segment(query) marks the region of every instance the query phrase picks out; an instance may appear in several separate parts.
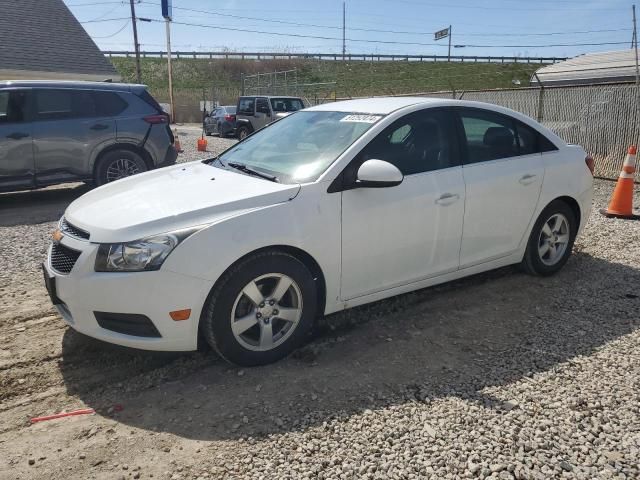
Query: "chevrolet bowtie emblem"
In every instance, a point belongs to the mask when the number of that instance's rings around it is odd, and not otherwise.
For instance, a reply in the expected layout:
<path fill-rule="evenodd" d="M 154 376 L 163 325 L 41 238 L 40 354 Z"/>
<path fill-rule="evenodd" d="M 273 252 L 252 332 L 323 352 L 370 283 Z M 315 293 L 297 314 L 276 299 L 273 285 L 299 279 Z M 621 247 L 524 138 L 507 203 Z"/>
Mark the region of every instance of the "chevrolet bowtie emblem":
<path fill-rule="evenodd" d="M 58 229 L 56 229 L 52 234 L 53 241 L 57 243 L 61 241 L 63 237 L 63 236 L 62 232 Z"/>

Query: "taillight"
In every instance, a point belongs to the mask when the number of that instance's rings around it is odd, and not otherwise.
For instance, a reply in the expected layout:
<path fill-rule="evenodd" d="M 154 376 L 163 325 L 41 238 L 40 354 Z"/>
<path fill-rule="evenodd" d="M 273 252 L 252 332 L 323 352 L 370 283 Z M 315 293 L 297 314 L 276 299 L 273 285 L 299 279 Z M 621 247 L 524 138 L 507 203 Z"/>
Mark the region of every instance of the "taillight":
<path fill-rule="evenodd" d="M 143 120 L 148 123 L 153 124 L 164 124 L 168 123 L 168 116 L 164 114 L 152 114 L 154 115 L 150 115 L 143 117 Z"/>
<path fill-rule="evenodd" d="M 235 121 L 236 118 L 235 115 L 225 115 L 224 120 L 230 122 Z"/>
<path fill-rule="evenodd" d="M 592 156 L 588 155 L 585 159 L 585 162 L 592 175 L 594 175 L 595 165 L 595 164 L 594 160 Z"/>

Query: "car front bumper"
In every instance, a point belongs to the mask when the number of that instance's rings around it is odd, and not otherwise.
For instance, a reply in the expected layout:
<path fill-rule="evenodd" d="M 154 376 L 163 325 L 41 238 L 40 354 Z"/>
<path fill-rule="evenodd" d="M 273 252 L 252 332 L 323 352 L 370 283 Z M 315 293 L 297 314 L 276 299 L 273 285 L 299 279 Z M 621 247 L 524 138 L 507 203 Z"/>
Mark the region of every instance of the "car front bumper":
<path fill-rule="evenodd" d="M 201 311 L 211 285 L 205 280 L 163 270 L 125 273 L 95 272 L 94 266 L 98 245 L 64 236 L 60 242 L 64 247 L 82 252 L 68 274 L 62 274 L 53 268 L 51 258 L 53 245 L 49 247 L 47 259 L 43 265 L 46 287 L 56 308 L 66 323 L 79 332 L 97 339 L 124 346 L 148 350 L 171 351 L 189 351 L 197 349 L 198 325 Z M 155 330 L 156 336 L 121 333 L 121 329 L 103 321 L 99 324 L 98 318 L 104 317 L 105 313 L 124 326 L 129 319 L 145 318 L 152 323 L 151 330 Z M 191 314 L 188 320 L 173 321 L 168 312 L 191 309 Z M 136 333 L 141 331 L 139 324 L 125 330 Z"/>

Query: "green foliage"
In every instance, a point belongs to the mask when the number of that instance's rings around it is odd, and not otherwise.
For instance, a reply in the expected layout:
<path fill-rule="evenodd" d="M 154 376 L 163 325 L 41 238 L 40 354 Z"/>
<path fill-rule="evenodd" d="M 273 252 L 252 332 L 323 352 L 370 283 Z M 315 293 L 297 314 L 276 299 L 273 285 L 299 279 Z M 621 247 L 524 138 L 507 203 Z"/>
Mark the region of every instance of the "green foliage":
<path fill-rule="evenodd" d="M 241 73 L 252 74 L 297 69 L 297 83 L 336 82 L 335 88 L 327 88 L 338 97 L 345 97 L 442 91 L 504 88 L 515 87 L 513 80 L 519 80 L 521 86 L 528 86 L 532 74 L 541 64 L 511 63 L 384 61 L 334 61 L 311 59 L 289 59 L 260 60 L 181 58 L 173 60 L 174 90 L 214 90 L 232 92 L 236 95 L 240 87 Z M 167 90 L 167 70 L 166 59 L 156 58 L 143 58 L 141 62 L 143 83 L 147 84 L 153 93 Z M 135 82 L 135 62 L 133 58 L 113 57 L 112 62 L 127 82 Z"/>

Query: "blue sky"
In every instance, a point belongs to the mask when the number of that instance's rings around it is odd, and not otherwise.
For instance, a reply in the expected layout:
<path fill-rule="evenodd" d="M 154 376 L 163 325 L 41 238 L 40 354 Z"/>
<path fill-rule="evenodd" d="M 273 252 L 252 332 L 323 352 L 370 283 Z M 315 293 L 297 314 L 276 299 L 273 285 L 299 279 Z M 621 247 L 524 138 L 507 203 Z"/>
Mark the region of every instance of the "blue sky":
<path fill-rule="evenodd" d="M 466 46 L 452 49 L 452 55 L 472 55 L 573 56 L 581 53 L 629 48 L 632 34 L 631 4 L 621 0 L 490 0 L 484 1 L 454 0 L 347 0 L 347 51 L 352 53 L 429 54 L 447 54 L 447 39 L 434 42 L 433 32 L 452 24 L 453 44 Z M 172 42 L 175 50 L 195 51 L 222 50 L 314 52 L 341 52 L 342 0 L 324 0 L 320 2 L 285 0 L 173 0 L 175 22 L 172 27 Z M 102 50 L 133 50 L 131 24 L 125 19 L 130 13 L 129 1 L 63 0 L 83 25 Z M 165 28 L 161 22 L 139 23 L 139 40 L 143 50 L 164 50 Z M 139 17 L 161 19 L 159 0 L 143 0 L 135 6 Z M 269 32 L 299 36 L 282 36 L 258 33 L 223 30 L 218 27 Z M 598 44 L 624 42 L 619 45 L 592 45 L 543 47 L 538 45 L 563 44 Z M 204 24 L 209 28 L 183 25 L 177 23 Z M 370 30 L 386 30 L 394 33 Z"/>

